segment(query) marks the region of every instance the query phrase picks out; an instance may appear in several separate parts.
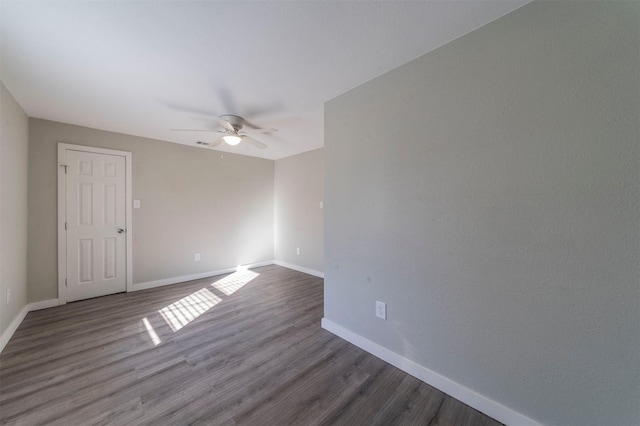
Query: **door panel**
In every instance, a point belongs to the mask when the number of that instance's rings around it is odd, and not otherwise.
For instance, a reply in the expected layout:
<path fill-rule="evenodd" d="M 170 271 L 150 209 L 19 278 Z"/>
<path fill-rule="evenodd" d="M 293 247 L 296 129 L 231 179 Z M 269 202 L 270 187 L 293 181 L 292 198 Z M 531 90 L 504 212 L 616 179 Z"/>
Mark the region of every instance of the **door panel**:
<path fill-rule="evenodd" d="M 118 233 L 118 229 L 126 229 L 126 178 L 125 157 L 114 155 L 67 150 L 66 198 L 67 202 L 67 300 L 72 301 L 126 291 L 126 232 Z"/>

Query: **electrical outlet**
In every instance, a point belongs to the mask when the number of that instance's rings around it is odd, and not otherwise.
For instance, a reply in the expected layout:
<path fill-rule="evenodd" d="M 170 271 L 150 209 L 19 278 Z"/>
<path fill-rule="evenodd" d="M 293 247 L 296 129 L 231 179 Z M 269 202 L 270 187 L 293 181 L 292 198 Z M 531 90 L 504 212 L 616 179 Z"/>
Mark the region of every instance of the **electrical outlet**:
<path fill-rule="evenodd" d="M 320 201 L 319 204 L 320 209 L 323 209 L 323 201 Z"/>
<path fill-rule="evenodd" d="M 8 305 L 10 304 L 11 296 L 11 289 L 7 289 L 6 292 L 6 304 Z"/>
<path fill-rule="evenodd" d="M 199 261 L 201 260 L 200 255 L 200 253 L 195 253 L 194 256 L 194 261 Z"/>
<path fill-rule="evenodd" d="M 297 248 L 296 250 L 296 254 L 299 255 L 300 255 L 300 248 Z"/>
<path fill-rule="evenodd" d="M 386 310 L 386 303 L 380 302 L 381 301 L 376 301 L 376 317 L 386 320 L 387 315 Z"/>

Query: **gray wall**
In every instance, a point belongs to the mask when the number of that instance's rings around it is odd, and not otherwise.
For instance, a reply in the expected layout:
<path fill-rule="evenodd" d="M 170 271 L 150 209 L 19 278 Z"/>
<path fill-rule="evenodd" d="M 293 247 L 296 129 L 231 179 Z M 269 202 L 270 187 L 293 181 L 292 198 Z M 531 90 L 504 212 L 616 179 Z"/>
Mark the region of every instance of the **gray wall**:
<path fill-rule="evenodd" d="M 640 424 L 638 351 L 640 347 L 639 280 L 640 7 L 638 2 L 535 2 L 325 104 L 326 225 L 325 318 L 535 420 L 548 424 Z M 388 321 L 374 317 L 374 300 L 388 302 Z"/>
<path fill-rule="evenodd" d="M 324 269 L 324 210 L 319 207 L 324 195 L 324 153 L 323 149 L 311 151 L 275 161 L 275 255 L 277 260 L 322 273 Z M 300 255 L 296 254 L 296 248 L 300 248 Z"/>
<path fill-rule="evenodd" d="M 28 117 L 1 81 L 0 84 L 0 115 L 1 119 L 0 134 L 0 335 L 2 335 L 10 324 L 27 304 L 27 173 L 28 149 Z M 7 289 L 11 289 L 11 297 L 8 306 L 6 298 Z"/>
<path fill-rule="evenodd" d="M 214 151 L 32 118 L 29 123 L 29 253 L 28 263 L 29 301 L 36 301 L 57 298 L 57 142 L 131 151 L 133 156 L 133 198 L 141 200 L 141 209 L 133 209 L 133 283 L 139 283 L 213 271 L 242 264 L 270 261 L 274 259 L 273 238 L 274 208 L 273 201 L 274 161 Z M 197 252 L 201 254 L 201 262 L 195 262 L 193 255 Z"/>

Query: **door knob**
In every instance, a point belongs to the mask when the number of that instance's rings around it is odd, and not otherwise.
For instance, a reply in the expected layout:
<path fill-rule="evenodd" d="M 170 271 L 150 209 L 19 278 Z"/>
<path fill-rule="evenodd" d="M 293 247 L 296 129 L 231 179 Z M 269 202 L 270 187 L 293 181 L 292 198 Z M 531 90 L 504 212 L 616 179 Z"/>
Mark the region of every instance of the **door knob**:
<path fill-rule="evenodd" d="M 117 230 L 118 234 L 119 232 L 120 234 L 125 232 L 125 230 L 121 228 L 118 228 Z"/>

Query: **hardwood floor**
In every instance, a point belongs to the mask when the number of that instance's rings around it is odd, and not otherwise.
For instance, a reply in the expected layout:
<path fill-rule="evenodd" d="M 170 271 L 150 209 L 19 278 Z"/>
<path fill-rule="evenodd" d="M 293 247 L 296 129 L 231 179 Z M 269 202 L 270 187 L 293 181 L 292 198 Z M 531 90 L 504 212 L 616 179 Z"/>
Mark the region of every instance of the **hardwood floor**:
<path fill-rule="evenodd" d="M 323 280 L 278 266 L 268 266 L 253 270 L 143 291 L 108 296 L 29 313 L 0 356 L 0 423 L 14 425 L 56 424 L 181 425 L 185 424 L 272 425 L 291 424 L 312 425 L 500 425 L 492 419 L 320 328 L 320 320 L 323 314 Z"/>

